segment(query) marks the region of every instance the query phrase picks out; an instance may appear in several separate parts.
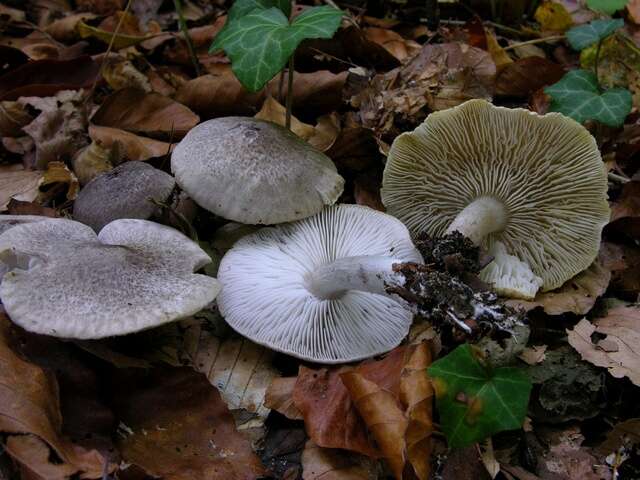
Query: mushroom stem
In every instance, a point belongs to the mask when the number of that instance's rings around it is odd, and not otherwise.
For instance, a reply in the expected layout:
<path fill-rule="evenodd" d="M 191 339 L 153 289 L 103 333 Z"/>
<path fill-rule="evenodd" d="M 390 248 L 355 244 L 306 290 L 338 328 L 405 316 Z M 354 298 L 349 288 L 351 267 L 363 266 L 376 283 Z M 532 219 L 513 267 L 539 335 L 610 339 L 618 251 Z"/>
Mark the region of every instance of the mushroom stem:
<path fill-rule="evenodd" d="M 392 257 L 369 255 L 371 256 L 356 256 L 341 258 L 327 264 L 318 267 L 306 275 L 305 284 L 308 291 L 318 298 L 323 299 L 335 299 L 341 297 L 347 290 L 357 290 L 381 294 L 386 294 L 386 287 L 405 282 L 402 274 L 393 271 L 392 265 L 403 261 Z"/>
<path fill-rule="evenodd" d="M 457 216 L 449 226 L 446 233 L 450 233 L 457 231 L 472 240 L 477 246 L 481 241 L 487 234 L 503 230 L 506 226 L 508 219 L 508 213 L 506 208 L 503 203 L 491 197 L 479 197 L 464 208 Z"/>

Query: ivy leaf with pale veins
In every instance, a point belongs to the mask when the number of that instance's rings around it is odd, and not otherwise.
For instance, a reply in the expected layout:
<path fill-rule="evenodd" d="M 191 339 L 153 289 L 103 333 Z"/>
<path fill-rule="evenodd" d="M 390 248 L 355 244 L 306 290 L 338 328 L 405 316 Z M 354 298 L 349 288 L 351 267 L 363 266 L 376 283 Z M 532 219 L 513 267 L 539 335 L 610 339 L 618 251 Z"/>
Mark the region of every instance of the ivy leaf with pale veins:
<path fill-rule="evenodd" d="M 236 0 L 228 11 L 227 20 L 223 29 L 220 33 L 230 26 L 231 23 L 241 18 L 255 10 L 264 10 L 275 7 L 283 11 L 285 16 L 289 18 L 291 11 L 291 4 L 290 0 Z"/>
<path fill-rule="evenodd" d="M 465 344 L 458 347 L 446 356 L 433 363 L 427 372 L 433 379 L 436 395 L 436 404 L 440 417 L 442 429 L 446 436 L 450 447 L 459 448 L 467 446 L 498 432 L 520 428 L 525 419 L 530 391 L 532 386 L 530 381 L 520 369 L 509 367 L 492 368 L 484 363 L 480 353 L 476 351 L 469 345 Z"/>
<path fill-rule="evenodd" d="M 595 20 L 587 24 L 574 27 L 567 31 L 566 35 L 571 47 L 575 50 L 580 51 L 602 40 L 624 26 L 624 19 L 602 19 L 600 20 Z"/>
<path fill-rule="evenodd" d="M 632 95 L 627 89 L 621 88 L 610 89 L 601 93 L 599 89 L 597 79 L 594 73 L 584 70 L 574 70 L 569 72 L 558 82 L 548 87 L 544 90 L 552 99 L 550 110 L 562 113 L 581 123 L 587 120 L 595 120 L 612 127 L 617 127 L 623 124 L 626 117 L 630 112 L 632 107 Z"/>
<path fill-rule="evenodd" d="M 244 87 L 251 91 L 258 91 L 283 68 L 301 41 L 310 38 L 331 38 L 340 25 L 343 12 L 330 6 L 309 8 L 300 15 L 290 24 L 282 11 L 274 7 L 264 10 L 255 9 L 248 14 L 232 22 L 216 36 L 211 48 L 215 50 L 222 48 L 231 60 L 233 71 Z"/>
<path fill-rule="evenodd" d="M 628 2 L 628 0 L 587 0 L 587 5 L 590 9 L 605 13 L 610 15 L 624 8 Z"/>

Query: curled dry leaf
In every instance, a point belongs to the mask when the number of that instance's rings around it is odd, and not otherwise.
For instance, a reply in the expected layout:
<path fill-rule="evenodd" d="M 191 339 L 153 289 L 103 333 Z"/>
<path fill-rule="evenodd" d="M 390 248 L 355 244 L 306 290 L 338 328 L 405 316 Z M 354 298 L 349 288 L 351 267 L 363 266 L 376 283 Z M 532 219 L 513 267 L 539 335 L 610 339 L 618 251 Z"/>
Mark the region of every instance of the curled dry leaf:
<path fill-rule="evenodd" d="M 597 366 L 607 368 L 610 374 L 616 378 L 628 377 L 635 385 L 640 386 L 640 309 L 636 307 L 617 307 L 609 311 L 606 317 L 597 319 L 592 323 L 583 318 L 572 330 L 567 330 L 569 343 L 581 356 L 585 360 Z M 594 332 L 606 336 L 603 340 L 592 340 Z"/>
<path fill-rule="evenodd" d="M 590 267 L 566 282 L 561 288 L 551 291 L 538 293 L 533 301 L 512 299 L 507 301 L 506 304 L 513 307 L 521 307 L 528 311 L 537 307 L 542 307 L 545 313 L 552 315 L 558 315 L 569 312 L 581 315 L 588 313 L 594 305 L 598 297 L 604 294 L 611 279 L 611 271 L 603 267 L 597 259 Z"/>
<path fill-rule="evenodd" d="M 79 474 L 85 478 L 100 478 L 103 474 L 106 459 L 95 450 L 86 450 L 62 435 L 62 420 L 57 384 L 54 378 L 48 375 L 39 367 L 25 361 L 16 355 L 8 346 L 9 332 L 9 320 L 4 314 L 0 314 L 0 401 L 0 431 L 7 435 L 7 450 L 18 462 L 22 463 L 31 471 L 43 478 L 62 479 L 74 474 Z M 52 449 L 59 461 L 52 461 Z"/>
<path fill-rule="evenodd" d="M 421 48 L 420 44 L 412 40 L 408 40 L 404 38 L 399 34 L 387 28 L 367 27 L 362 30 L 366 39 L 383 47 L 392 55 L 401 62 L 413 56 L 419 52 Z"/>
<path fill-rule="evenodd" d="M 131 88 L 127 88 L 118 91 L 107 97 L 101 106 L 91 119 L 92 123 L 99 126 L 118 128 L 134 133 L 177 139 L 181 138 L 199 122 L 199 117 L 185 106 L 169 98 L 153 92 L 148 94 L 142 90 Z"/>
<path fill-rule="evenodd" d="M 0 77 L 0 100 L 14 100 L 24 96 L 51 96 L 62 90 L 72 90 L 90 87 L 99 76 L 99 65 L 86 55 L 69 60 L 37 60 L 25 64 Z"/>
<path fill-rule="evenodd" d="M 293 399 L 293 393 L 297 379 L 297 377 L 283 377 L 273 379 L 266 392 L 265 397 L 265 406 L 279 413 L 292 420 L 303 420 L 304 418 L 302 414 L 295 405 Z"/>
<path fill-rule="evenodd" d="M 322 369 L 316 371 L 301 367 L 293 395 L 295 405 L 303 414 L 307 433 L 316 444 L 328 448 L 341 448 L 357 452 L 375 458 L 381 456 L 385 458 L 397 478 L 401 480 L 403 470 L 409 468 L 416 477 L 422 480 L 428 478 L 432 427 L 431 414 L 433 391 L 425 371 L 430 363 L 430 352 L 427 342 L 417 345 L 396 348 L 382 360 L 365 362 L 354 368 Z"/>
<path fill-rule="evenodd" d="M 119 441 L 119 447 L 125 461 L 138 466 L 150 475 L 168 480 L 184 480 L 221 479 L 248 480 L 258 478 L 265 473 L 259 459 L 252 451 L 248 440 L 236 431 L 233 418 L 219 393 L 204 376 L 188 368 L 162 368 L 144 372 L 139 369 L 118 371 L 113 379 L 114 397 L 114 407 L 122 423 L 122 435 Z"/>
<path fill-rule="evenodd" d="M 622 447 L 640 444 L 640 418 L 634 418 L 618 423 L 614 426 L 612 430 L 607 433 L 606 440 L 596 448 L 596 452 L 603 456 L 606 456 L 617 451 Z"/>
<path fill-rule="evenodd" d="M 202 330 L 194 362 L 195 369 L 204 374 L 209 381 L 217 388 L 230 410 L 244 410 L 253 415 L 247 416 L 238 416 L 238 428 L 260 426 L 264 422 L 270 410 L 265 404 L 265 396 L 269 385 L 279 374 L 271 365 L 272 352 L 266 348 L 253 343 L 241 337 L 236 337 L 223 340 Z"/>
<path fill-rule="evenodd" d="M 518 357 L 529 365 L 534 365 L 540 363 L 544 361 L 546 356 L 547 345 L 540 345 L 538 346 L 526 347 Z"/>
<path fill-rule="evenodd" d="M 302 480 L 375 480 L 380 477 L 379 470 L 375 461 L 365 456 L 352 453 L 337 449 L 330 449 L 319 447 L 310 440 L 306 444 L 302 456 L 302 465 L 303 469 L 302 476 Z"/>
<path fill-rule="evenodd" d="M 44 31 L 52 36 L 56 40 L 62 42 L 72 42 L 79 37 L 76 28 L 79 21 L 86 22 L 97 17 L 95 14 L 88 12 L 82 12 L 80 13 L 71 14 L 60 19 L 56 20 L 47 26 Z"/>
<path fill-rule="evenodd" d="M 151 158 L 160 157 L 169 154 L 173 149 L 174 145 L 170 143 L 156 140 L 131 133 L 121 129 L 96 125 L 89 125 L 89 135 L 94 142 L 103 149 L 111 150 L 118 149 L 120 160 L 124 158 L 128 160 L 137 161 L 143 161 Z"/>
<path fill-rule="evenodd" d="M 330 148 L 338 137 L 340 129 L 339 124 L 339 118 L 336 114 L 322 116 L 315 127 L 300 121 L 292 115 L 291 122 L 291 131 L 320 151 L 324 152 Z M 259 119 L 266 120 L 285 126 L 286 122 L 286 108 L 270 96 L 267 97 L 261 109 L 254 117 Z"/>
<path fill-rule="evenodd" d="M 152 91 L 152 87 L 148 78 L 134 66 L 132 62 L 123 58 L 112 59 L 111 58 L 103 60 L 102 74 L 109 86 L 115 91 L 127 88 L 134 88 L 148 92 Z"/>
<path fill-rule="evenodd" d="M 112 169 L 119 159 L 120 155 L 116 148 L 110 149 L 101 148 L 95 141 L 75 154 L 71 162 L 73 170 L 80 184 L 84 186 L 101 173 L 106 172 Z"/>
<path fill-rule="evenodd" d="M 9 204 L 12 199 L 21 201 L 30 202 L 36 200 L 42 201 L 46 200 L 47 194 L 40 191 L 41 187 L 52 185 L 58 183 L 67 185 L 66 192 L 66 196 L 68 200 L 73 200 L 77 195 L 79 188 L 77 179 L 64 163 L 60 162 L 51 162 L 45 171 L 39 170 L 27 170 L 21 165 L 10 165 L 0 166 L 0 211 L 4 211 L 8 208 Z"/>
<path fill-rule="evenodd" d="M 0 137 L 18 137 L 24 135 L 22 128 L 31 122 L 33 118 L 28 112 L 24 105 L 13 101 L 4 101 L 0 103 Z"/>

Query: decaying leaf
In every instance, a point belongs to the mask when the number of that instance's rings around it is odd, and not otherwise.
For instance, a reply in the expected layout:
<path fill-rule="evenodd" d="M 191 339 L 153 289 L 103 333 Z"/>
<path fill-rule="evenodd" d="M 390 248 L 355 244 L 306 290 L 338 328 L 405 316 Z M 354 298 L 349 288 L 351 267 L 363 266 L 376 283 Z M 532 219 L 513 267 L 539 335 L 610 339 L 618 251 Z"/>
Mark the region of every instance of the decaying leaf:
<path fill-rule="evenodd" d="M 33 119 L 24 106 L 17 102 L 9 101 L 0 102 L 0 137 L 18 137 L 24 135 L 22 128 L 30 123 Z"/>
<path fill-rule="evenodd" d="M 134 66 L 132 62 L 123 58 L 110 59 L 104 61 L 102 72 L 103 76 L 111 88 L 115 91 L 126 88 L 134 88 L 142 90 L 149 93 L 152 89 L 149 79 Z"/>
<path fill-rule="evenodd" d="M 43 478 L 62 479 L 74 474 L 79 474 L 87 478 L 101 478 L 105 467 L 106 460 L 97 450 L 86 450 L 62 435 L 62 421 L 57 383 L 54 378 L 48 375 L 39 367 L 27 362 L 16 355 L 8 346 L 9 319 L 2 313 L 0 319 L 0 396 L 0 431 L 8 435 L 7 450 L 19 462 Z M 54 461 L 51 450 L 55 453 L 59 461 Z"/>
<path fill-rule="evenodd" d="M 612 376 L 619 378 L 626 376 L 636 385 L 640 387 L 640 308 L 633 307 L 618 307 L 609 311 L 606 317 L 597 319 L 592 323 L 583 318 L 573 329 L 567 331 L 569 343 L 579 352 L 583 359 L 597 366 L 607 368 Z M 604 339 L 592 340 L 593 333 L 605 335 Z"/>
<path fill-rule="evenodd" d="M 262 425 L 270 410 L 265 404 L 265 397 L 267 389 L 271 383 L 280 374 L 270 365 L 273 352 L 242 337 L 234 337 L 223 340 L 202 330 L 194 361 L 195 369 L 204 374 L 209 381 L 217 388 L 230 410 L 243 410 L 252 415 L 246 416 L 236 416 L 239 428 L 247 428 Z"/>
<path fill-rule="evenodd" d="M 405 39 L 398 33 L 386 28 L 368 27 L 362 30 L 366 39 L 372 42 L 379 44 L 401 62 L 413 56 L 419 52 L 421 47 L 417 42 Z"/>
<path fill-rule="evenodd" d="M 319 150 L 323 152 L 329 149 L 333 144 L 338 136 L 340 129 L 338 115 L 326 115 L 318 119 L 318 123 L 315 127 L 300 121 L 296 118 L 292 116 L 291 121 L 291 130 L 297 135 Z M 268 95 L 261 109 L 254 117 L 259 119 L 266 120 L 279 124 L 283 126 L 286 124 L 286 109 L 272 97 Z"/>
<path fill-rule="evenodd" d="M 120 153 L 115 149 L 107 149 L 100 147 L 94 140 L 91 144 L 77 152 L 72 159 L 72 168 L 81 185 L 86 185 L 90 181 L 101 173 L 111 170 L 120 158 Z"/>
<path fill-rule="evenodd" d="M 174 144 L 157 140 L 134 134 L 122 129 L 95 125 L 89 125 L 89 135 L 94 142 L 99 146 L 107 150 L 117 150 L 119 154 L 119 159 L 123 159 L 134 161 L 144 161 L 151 158 L 160 157 L 169 154 L 173 150 Z"/>
<path fill-rule="evenodd" d="M 374 458 L 381 456 L 385 459 L 396 477 L 400 480 L 405 469 L 409 469 L 416 478 L 428 479 L 432 429 L 431 414 L 433 391 L 426 375 L 426 369 L 430 362 L 430 352 L 427 342 L 408 347 L 399 347 L 382 360 L 364 363 L 355 368 L 323 369 L 315 371 L 301 367 L 294 391 L 294 403 L 303 414 L 307 431 L 314 443 L 355 451 Z M 375 445 L 367 434 L 372 435 L 376 441 Z"/>
<path fill-rule="evenodd" d="M 168 98 L 154 92 L 148 94 L 142 90 L 131 88 L 127 88 L 118 91 L 107 97 L 98 110 L 91 119 L 92 123 L 96 125 L 122 129 L 133 133 L 166 138 L 180 139 L 199 122 L 199 117 L 185 106 Z"/>
<path fill-rule="evenodd" d="M 335 449 L 330 449 L 319 447 L 309 440 L 306 444 L 302 454 L 303 480 L 375 480 L 381 477 L 376 461 L 366 456 Z"/>
<path fill-rule="evenodd" d="M 631 418 L 633 419 L 626 420 L 615 425 L 612 430 L 607 433 L 606 440 L 597 447 L 596 450 L 601 456 L 606 456 L 617 451 L 622 447 L 631 447 L 640 444 L 640 418 Z"/>
<path fill-rule="evenodd" d="M 297 377 L 283 377 L 273 379 L 266 392 L 265 397 L 265 406 L 276 411 L 288 418 L 294 420 L 303 420 L 304 417 L 295 405 L 293 399 L 293 393 L 297 379 Z"/>
<path fill-rule="evenodd" d="M 235 479 L 242 480 L 255 479 L 264 474 L 264 468 L 252 450 L 248 440 L 236 431 L 233 418 L 218 392 L 205 377 L 189 368 L 162 368 L 149 371 L 131 370 L 119 371 L 114 380 L 114 387 L 118 393 L 114 398 L 114 407 L 121 421 L 121 435 L 118 445 L 125 461 L 138 466 L 151 475 L 169 480 Z"/>
<path fill-rule="evenodd" d="M 596 261 L 587 269 L 568 281 L 558 289 L 551 291 L 538 293 L 533 301 L 529 301 L 512 299 L 507 301 L 507 305 L 514 307 L 521 307 L 528 310 L 541 306 L 546 314 L 553 315 L 558 315 L 569 312 L 580 315 L 584 315 L 591 310 L 599 296 L 603 295 L 607 289 L 611 278 L 611 271 L 603 267 L 600 262 Z"/>
<path fill-rule="evenodd" d="M 540 88 L 556 83 L 562 78 L 565 72 L 564 68 L 560 65 L 542 57 L 536 56 L 529 56 L 518 60 L 505 66 L 498 74 L 496 78 L 496 94 L 507 96 L 528 96 Z M 533 76 L 531 72 L 536 72 Z"/>
<path fill-rule="evenodd" d="M 530 347 L 526 347 L 523 351 L 518 357 L 525 362 L 530 365 L 534 365 L 543 362 L 545 358 L 545 353 L 547 349 L 547 345 L 543 345 L 535 346 Z"/>

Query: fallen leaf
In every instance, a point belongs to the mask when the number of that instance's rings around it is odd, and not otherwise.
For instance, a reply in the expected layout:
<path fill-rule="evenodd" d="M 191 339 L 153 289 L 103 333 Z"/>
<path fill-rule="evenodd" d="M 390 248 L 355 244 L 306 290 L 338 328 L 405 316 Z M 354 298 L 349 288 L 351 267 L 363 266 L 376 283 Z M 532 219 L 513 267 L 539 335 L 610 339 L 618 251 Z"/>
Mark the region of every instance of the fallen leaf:
<path fill-rule="evenodd" d="M 279 413 L 292 420 L 303 420 L 303 415 L 294 404 L 293 395 L 297 377 L 282 377 L 273 379 L 266 392 L 265 397 L 265 406 Z"/>
<path fill-rule="evenodd" d="M 627 4 L 627 9 L 630 17 L 636 24 L 640 24 L 640 0 L 630 0 Z"/>
<path fill-rule="evenodd" d="M 352 453 L 337 449 L 330 449 L 319 447 L 310 440 L 306 444 L 302 456 L 302 465 L 303 469 L 302 476 L 302 480 L 375 480 L 381 477 L 375 461 L 365 456 Z"/>
<path fill-rule="evenodd" d="M 122 430 L 118 445 L 125 461 L 141 467 L 150 475 L 168 480 L 236 479 L 241 480 L 255 479 L 265 474 L 264 469 L 247 440 L 236 431 L 234 421 L 219 393 L 204 376 L 188 368 L 163 368 L 148 371 L 132 370 L 118 370 L 114 377 L 114 407 L 121 421 Z"/>
<path fill-rule="evenodd" d="M 379 45 L 386 49 L 392 55 L 401 62 L 413 56 L 419 52 L 421 48 L 420 44 L 412 40 L 408 40 L 404 38 L 396 32 L 387 28 L 367 27 L 362 30 L 366 39 Z"/>
<path fill-rule="evenodd" d="M 117 148 L 106 149 L 101 147 L 94 141 L 86 147 L 78 151 L 73 157 L 71 162 L 74 173 L 78 179 L 79 183 L 84 186 L 101 173 L 109 171 L 119 162 L 121 155 Z M 118 146 L 117 142 L 115 145 Z"/>
<path fill-rule="evenodd" d="M 154 92 L 146 93 L 142 90 L 127 88 L 116 92 L 107 97 L 103 103 L 91 119 L 92 123 L 96 125 L 123 129 L 133 133 L 154 136 L 162 136 L 166 138 L 180 139 L 199 122 L 199 117 L 184 105 Z"/>
<path fill-rule="evenodd" d="M 513 63 L 512 59 L 509 55 L 498 42 L 495 36 L 491 31 L 487 30 L 486 33 L 487 49 L 491 56 L 495 64 L 497 71 L 500 72 L 504 68 L 509 65 Z"/>
<path fill-rule="evenodd" d="M 0 391 L 0 431 L 7 435 L 7 450 L 15 455 L 17 461 L 21 462 L 33 472 L 39 473 L 42 478 L 64 478 L 73 474 L 79 474 L 85 478 L 99 478 L 103 475 L 106 459 L 95 450 L 87 450 L 73 443 L 62 435 L 62 420 L 57 385 L 55 379 L 44 372 L 41 368 L 18 357 L 8 346 L 9 332 L 9 319 L 2 313 L 0 319 L 0 383 L 3 387 Z M 51 451 L 55 452 L 58 461 L 53 460 Z"/>
<path fill-rule="evenodd" d="M 382 181 L 381 175 L 376 172 L 369 171 L 358 175 L 354 181 L 354 194 L 355 204 L 364 205 L 377 210 L 384 212 L 385 208 L 382 202 L 380 194 L 381 181 Z"/>
<path fill-rule="evenodd" d="M 44 207 L 33 202 L 27 202 L 14 199 L 11 199 L 7 206 L 7 213 L 10 215 L 21 215 L 40 216 L 54 218 L 60 217 L 58 211 L 53 208 L 48 207 Z"/>
<path fill-rule="evenodd" d="M 74 154 L 88 143 L 86 139 L 86 131 L 87 119 L 83 103 L 84 99 L 83 93 L 69 90 L 59 91 L 54 97 L 21 97 L 19 103 L 32 106 L 40 110 L 40 114 L 29 124 L 23 127 L 23 131 L 33 139 L 36 149 L 35 166 L 42 169 L 51 161 L 64 161 L 71 158 Z"/>
<path fill-rule="evenodd" d="M 117 149 L 119 153 L 119 159 L 125 159 L 133 161 L 144 161 L 149 159 L 163 156 L 170 153 L 176 145 L 133 134 L 122 129 L 95 125 L 89 125 L 89 136 L 100 147 L 107 150 Z"/>
<path fill-rule="evenodd" d="M 528 96 L 537 90 L 545 86 L 555 83 L 561 79 L 565 72 L 562 66 L 544 58 L 537 56 L 529 56 L 531 57 L 522 58 L 505 66 L 498 74 L 496 78 L 496 94 L 508 96 Z M 535 71 L 535 75 L 531 74 Z"/>
<path fill-rule="evenodd" d="M 81 38 L 94 38 L 109 46 L 113 38 L 113 49 L 118 50 L 137 45 L 149 39 L 150 35 L 129 35 L 122 33 L 114 34 L 114 32 L 104 30 L 91 26 L 80 20 L 76 25 L 76 29 Z"/>
<path fill-rule="evenodd" d="M 86 55 L 69 60 L 41 60 L 33 61 L 23 65 L 0 77 L 0 100 L 15 100 L 20 97 L 37 96 L 44 97 L 51 96 L 62 90 L 72 90 L 91 87 L 99 76 L 99 65 Z"/>
<path fill-rule="evenodd" d="M 545 313 L 552 315 L 558 315 L 569 312 L 581 315 L 588 313 L 594 305 L 597 299 L 607 290 L 611 277 L 611 271 L 603 267 L 597 260 L 590 267 L 569 280 L 558 289 L 551 291 L 538 293 L 534 300 L 530 301 L 513 299 L 507 300 L 506 304 L 512 307 L 520 307 L 528 311 L 537 307 L 542 307 Z"/>
<path fill-rule="evenodd" d="M 195 370 L 203 373 L 210 382 L 217 388 L 228 407 L 231 411 L 242 409 L 251 414 L 248 418 L 244 418 L 237 428 L 241 429 L 256 425 L 254 418 L 262 425 L 270 410 L 265 404 L 265 395 L 270 384 L 279 374 L 271 365 L 272 352 L 264 347 L 255 344 L 244 338 L 230 338 L 223 340 L 204 331 L 201 335 L 195 356 L 194 363 Z"/>
<path fill-rule="evenodd" d="M 617 307 L 609 311 L 606 317 L 597 319 L 592 323 L 583 318 L 572 330 L 567 330 L 569 343 L 579 352 L 583 359 L 597 366 L 607 368 L 610 374 L 616 378 L 628 377 L 635 385 L 640 386 L 640 310 L 636 307 Z M 592 342 L 592 336 L 595 332 L 606 336 L 604 340 L 607 340 L 606 349 L 600 347 L 600 341 Z M 616 348 L 611 348 L 614 343 Z"/>
<path fill-rule="evenodd" d="M 95 14 L 88 12 L 82 12 L 65 16 L 65 17 L 54 21 L 45 28 L 45 32 L 51 35 L 55 39 L 61 42 L 73 42 L 78 37 L 78 33 L 76 29 L 77 24 L 81 21 L 86 22 L 97 17 Z"/>
<path fill-rule="evenodd" d="M 25 201 L 32 201 L 37 198 L 39 191 L 39 187 L 42 182 L 43 172 L 34 170 L 27 170 L 21 165 L 2 165 L 0 168 L 0 210 L 5 211 L 11 199 L 15 199 Z"/>
<path fill-rule="evenodd" d="M 22 128 L 31 122 L 33 118 L 22 104 L 12 101 L 4 101 L 0 103 L 0 137 L 17 137 L 22 136 L 25 134 Z"/>
<path fill-rule="evenodd" d="M 493 439 L 489 438 L 479 444 L 480 455 L 482 462 L 485 467 L 488 474 L 493 479 L 497 476 L 500 471 L 500 464 L 496 459 L 492 440 Z"/>
<path fill-rule="evenodd" d="M 110 58 L 103 61 L 102 70 L 101 72 L 104 78 L 111 88 L 115 91 L 127 88 L 135 88 L 149 93 L 152 89 L 149 79 L 135 67 L 131 61 L 119 57 L 115 59 Z"/>
<path fill-rule="evenodd" d="M 324 152 L 332 146 L 339 134 L 339 121 L 337 115 L 329 115 L 319 118 L 316 127 L 300 121 L 292 115 L 291 122 L 291 131 L 320 151 Z M 261 109 L 254 117 L 258 119 L 270 121 L 280 125 L 285 126 L 286 122 L 286 108 L 270 96 L 267 97 Z"/>
<path fill-rule="evenodd" d="M 90 11 L 97 14 L 104 15 L 109 15 L 114 13 L 119 10 L 123 9 L 125 5 L 125 0 L 77 0 L 76 2 L 79 7 L 86 11 Z"/>
<path fill-rule="evenodd" d="M 537 8 L 535 14 L 535 20 L 539 22 L 542 30 L 545 31 L 556 31 L 563 32 L 573 25 L 573 19 L 569 13 L 562 4 L 549 0 L 544 0 Z"/>
<path fill-rule="evenodd" d="M 619 219 L 628 217 L 635 218 L 640 217 L 640 181 L 631 181 L 625 184 L 619 197 L 612 203 L 611 210 L 611 222 L 615 221 Z"/>
<path fill-rule="evenodd" d="M 546 356 L 547 345 L 543 345 L 535 346 L 530 347 L 526 347 L 523 351 L 518 357 L 525 362 L 530 365 L 534 365 L 543 362 Z"/>
<path fill-rule="evenodd" d="M 626 446 L 630 447 L 636 444 L 640 444 L 640 418 L 632 418 L 616 424 L 611 431 L 608 432 L 605 441 L 596 447 L 596 452 L 603 456 L 606 456 L 614 452 L 616 452 L 622 447 Z"/>

